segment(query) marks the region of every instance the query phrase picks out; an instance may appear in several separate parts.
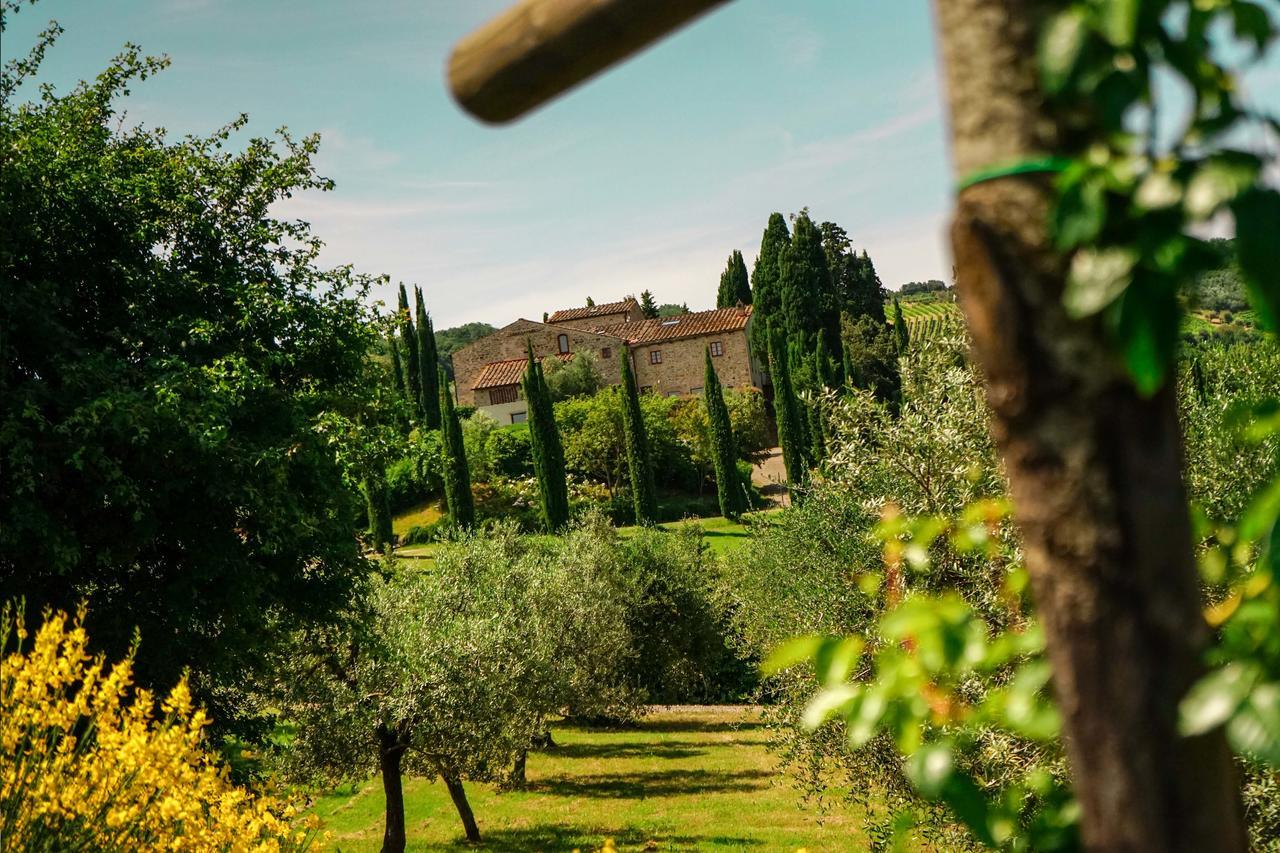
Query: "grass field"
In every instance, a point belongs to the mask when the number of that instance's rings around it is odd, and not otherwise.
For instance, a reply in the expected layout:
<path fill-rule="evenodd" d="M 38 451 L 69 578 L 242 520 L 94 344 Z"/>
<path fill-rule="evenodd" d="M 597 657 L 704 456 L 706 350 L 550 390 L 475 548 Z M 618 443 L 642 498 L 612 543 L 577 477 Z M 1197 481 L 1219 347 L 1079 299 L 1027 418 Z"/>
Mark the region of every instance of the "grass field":
<path fill-rule="evenodd" d="M 542 851 L 597 850 L 611 837 L 620 851 L 713 850 L 865 850 L 856 810 L 838 805 L 822 814 L 800 807 L 797 793 L 777 778 L 757 712 L 751 709 L 694 707 L 658 710 L 633 729 L 605 731 L 566 726 L 552 728 L 557 747 L 528 756 L 528 790 L 500 794 L 485 785 L 469 784 L 466 788 L 484 839 L 482 849 L 501 851 Z M 377 780 L 320 798 L 314 810 L 332 836 L 327 850 L 375 851 L 381 843 L 384 800 Z M 462 839 L 459 819 L 441 783 L 416 778 L 406 783 L 406 825 L 411 851 L 469 849 Z"/>
<path fill-rule="evenodd" d="M 744 524 L 730 521 L 721 516 L 693 519 L 663 523 L 657 526 L 665 529 L 673 530 L 687 524 L 697 524 L 702 528 L 705 541 L 712 552 L 718 554 L 727 553 L 739 547 L 749 539 L 749 530 Z M 409 546 L 396 550 L 396 556 L 419 559 L 431 559 L 439 545 L 435 543 L 421 545 Z M 618 534 L 623 537 L 633 536 L 639 528 L 635 526 L 618 527 Z M 751 515 L 766 515 L 777 510 L 765 510 Z M 396 519 L 397 525 L 403 516 Z"/>
<path fill-rule="evenodd" d="M 417 506 L 406 513 L 393 517 L 393 532 L 399 536 L 403 536 L 414 526 L 425 526 L 439 519 L 443 514 L 441 510 L 439 501 L 433 501 Z"/>

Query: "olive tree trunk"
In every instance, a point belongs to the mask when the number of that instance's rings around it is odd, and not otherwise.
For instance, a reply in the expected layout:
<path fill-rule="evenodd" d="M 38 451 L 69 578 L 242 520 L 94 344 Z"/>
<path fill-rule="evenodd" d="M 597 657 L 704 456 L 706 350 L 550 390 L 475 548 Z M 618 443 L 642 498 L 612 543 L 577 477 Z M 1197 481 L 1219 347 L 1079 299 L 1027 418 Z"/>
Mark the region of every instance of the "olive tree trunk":
<path fill-rule="evenodd" d="M 482 840 L 472 809 L 469 804 L 461 778 L 457 773 L 447 770 L 442 763 L 436 762 L 437 771 L 445 785 L 462 822 L 466 839 L 469 843 L 478 843 Z"/>
<path fill-rule="evenodd" d="M 1070 320 L 1060 304 L 1067 264 L 1047 241 L 1046 217 L 1052 202 L 1051 180 L 1041 175 L 981 182 L 959 193 L 951 233 L 960 299 L 973 340 L 974 358 L 985 373 L 992 432 L 1005 461 L 1038 611 L 1044 625 L 1086 847 L 1097 850 L 1244 850 L 1245 840 L 1233 763 L 1221 733 L 1186 739 L 1176 733 L 1176 704 L 1199 673 L 1207 632 L 1200 605 L 1181 467 L 1181 446 L 1172 387 L 1147 400 L 1139 396 L 1110 355 L 1099 323 Z M 1036 36 L 1047 4 L 1030 0 L 935 0 L 948 97 L 953 168 L 957 176 L 1059 150 L 1063 142 L 1042 103 L 1035 64 Z"/>
<path fill-rule="evenodd" d="M 403 853 L 406 847 L 406 837 L 401 765 L 406 746 L 397 733 L 385 726 L 380 726 L 377 733 L 379 748 L 379 764 L 386 802 L 385 813 L 385 823 L 382 853 Z"/>

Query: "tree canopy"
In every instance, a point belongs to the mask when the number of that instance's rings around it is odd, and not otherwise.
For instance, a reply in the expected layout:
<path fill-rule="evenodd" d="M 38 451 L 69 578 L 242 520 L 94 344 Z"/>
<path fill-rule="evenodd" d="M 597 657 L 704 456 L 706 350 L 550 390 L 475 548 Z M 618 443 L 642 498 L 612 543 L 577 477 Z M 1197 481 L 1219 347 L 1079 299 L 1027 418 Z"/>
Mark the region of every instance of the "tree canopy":
<path fill-rule="evenodd" d="M 100 646 L 115 656 L 127 650 L 136 629 L 154 640 L 138 649 L 137 672 L 143 684 L 173 684 L 189 666 L 193 685 L 207 701 L 210 685 L 255 666 L 288 626 L 325 620 L 367 569 L 353 534 L 360 511 L 352 463 L 374 384 L 367 355 L 382 335 L 365 301 L 371 279 L 317 264 L 320 242 L 305 223 L 273 218 L 272 205 L 296 192 L 332 188 L 313 168 L 318 137 L 244 138 L 244 116 L 209 135 L 171 139 L 162 131 L 122 125 L 115 105 L 128 86 L 167 66 L 129 46 L 97 79 L 63 94 L 45 86 L 31 103 L 18 103 L 15 91 L 59 32 L 51 28 L 26 61 L 6 65 L 0 137 L 5 163 L 0 172 L 0 277 L 6 282 L 0 313 L 0 428 L 5 447 L 0 476 L 0 594 L 68 609 L 92 594 L 89 627 Z"/>

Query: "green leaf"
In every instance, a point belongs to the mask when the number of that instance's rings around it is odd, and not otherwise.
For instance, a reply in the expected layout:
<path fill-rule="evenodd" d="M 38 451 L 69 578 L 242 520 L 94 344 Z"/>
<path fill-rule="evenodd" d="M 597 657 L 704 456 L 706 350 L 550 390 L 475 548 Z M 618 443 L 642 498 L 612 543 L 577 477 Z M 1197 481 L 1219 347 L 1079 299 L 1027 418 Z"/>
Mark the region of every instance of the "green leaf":
<path fill-rule="evenodd" d="M 1062 90 L 1073 73 L 1082 51 L 1088 32 L 1083 13 L 1077 8 L 1070 8 L 1050 18 L 1043 31 L 1039 45 L 1039 62 L 1041 81 L 1047 94 L 1056 94 Z"/>
<path fill-rule="evenodd" d="M 1276 33 L 1266 9 L 1256 3 L 1245 0 L 1234 0 L 1231 6 L 1235 35 L 1241 39 L 1251 39 L 1254 43 L 1259 54 Z"/>
<path fill-rule="evenodd" d="M 995 844 L 989 825 L 990 808 L 980 789 L 968 776 L 956 770 L 952 744 L 947 740 L 923 746 L 908 758 L 904 768 L 906 774 L 918 792 L 927 799 L 944 801 L 959 820 L 966 825 L 981 843 L 991 846 Z"/>
<path fill-rule="evenodd" d="M 1009 686 L 1005 702 L 1005 718 L 1013 730 L 1035 740 L 1046 741 L 1055 739 L 1060 733 L 1061 721 L 1057 709 L 1042 692 L 1050 680 L 1051 670 L 1047 661 L 1037 661 L 1023 666 Z"/>
<path fill-rule="evenodd" d="M 1106 212 L 1105 192 L 1102 181 L 1086 176 L 1063 189 L 1054 212 L 1054 240 L 1059 249 L 1066 250 L 1094 241 L 1105 226 Z"/>
<path fill-rule="evenodd" d="M 855 747 L 863 746 L 872 739 L 889 705 L 881 682 L 877 683 L 862 692 L 859 701 L 849 706 L 848 725 L 848 742 Z"/>
<path fill-rule="evenodd" d="M 819 681 L 825 686 L 830 687 L 846 682 L 851 674 L 865 644 L 860 637 L 851 636 L 842 638 L 829 638 L 820 645 L 814 655 L 814 663 Z"/>
<path fill-rule="evenodd" d="M 861 685 L 842 684 L 835 687 L 819 691 L 805 708 L 802 719 L 803 725 L 810 730 L 816 729 L 833 716 L 842 715 L 852 708 L 861 697 L 864 689 Z"/>
<path fill-rule="evenodd" d="M 1234 749 L 1262 760 L 1273 768 L 1280 768 L 1280 684 L 1269 683 L 1256 685 L 1227 725 L 1227 737 Z"/>
<path fill-rule="evenodd" d="M 1236 226 L 1238 259 L 1246 280 L 1251 304 L 1262 320 L 1262 324 L 1273 331 L 1280 330 L 1280 237 L 1280 194 L 1273 190 L 1255 189 L 1239 197 L 1233 204 Z"/>
<path fill-rule="evenodd" d="M 1198 168 L 1188 183 L 1183 203 L 1189 215 L 1196 219 L 1203 219 L 1212 215 L 1223 205 L 1232 201 L 1255 183 L 1261 167 L 1260 161 L 1256 156 L 1242 152 L 1224 151 L 1209 158 Z"/>
<path fill-rule="evenodd" d="M 1138 261 L 1138 253 L 1134 248 L 1124 246 L 1100 248 L 1085 248 L 1077 252 L 1072 260 L 1071 268 L 1063 298 L 1064 305 L 1069 315 L 1076 318 L 1091 316 L 1102 310 L 1117 299 L 1129 285 L 1132 273 Z"/>
<path fill-rule="evenodd" d="M 937 799 L 941 797 L 946 786 L 955 771 L 954 763 L 953 746 L 950 741 L 939 741 L 921 747 L 907 759 L 905 770 L 909 779 L 921 795 L 929 799 Z"/>
<path fill-rule="evenodd" d="M 1149 397 L 1161 388 L 1170 368 L 1176 351 L 1180 316 L 1176 295 L 1171 288 L 1138 280 L 1125 293 L 1118 306 L 1118 320 L 1115 331 L 1127 371 L 1140 394 Z"/>
<path fill-rule="evenodd" d="M 1237 662 L 1233 662 L 1203 677 L 1193 685 L 1179 705 L 1179 731 L 1186 736 L 1193 736 L 1205 733 L 1227 722 L 1241 705 L 1258 679 L 1257 669 Z"/>
<path fill-rule="evenodd" d="M 1164 172 L 1152 172 L 1141 181 L 1134 195 L 1134 203 L 1139 210 L 1158 210 L 1170 208 L 1181 202 L 1183 198 L 1183 188 L 1172 176 Z"/>
<path fill-rule="evenodd" d="M 766 675 L 772 675 L 800 663 L 812 660 L 821 646 L 828 638 L 821 635 L 807 635 L 789 640 L 773 650 L 760 665 L 761 672 Z"/>
<path fill-rule="evenodd" d="M 1238 528 L 1239 535 L 1243 540 L 1251 541 L 1259 539 L 1271 529 L 1280 517 L 1280 477 L 1273 480 L 1250 500 L 1249 504 L 1241 516 Z"/>
<path fill-rule="evenodd" d="M 1140 6 L 1140 0 L 1102 0 L 1099 11 L 1099 28 L 1108 41 L 1116 47 L 1126 49 L 1132 47 L 1136 38 Z"/>

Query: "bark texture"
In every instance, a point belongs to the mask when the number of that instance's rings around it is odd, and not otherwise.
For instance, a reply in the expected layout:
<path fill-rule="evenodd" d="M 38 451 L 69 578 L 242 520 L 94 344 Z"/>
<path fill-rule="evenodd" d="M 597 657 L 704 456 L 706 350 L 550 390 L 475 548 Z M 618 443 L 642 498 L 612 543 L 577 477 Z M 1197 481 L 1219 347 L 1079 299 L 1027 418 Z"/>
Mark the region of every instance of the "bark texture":
<path fill-rule="evenodd" d="M 440 776 L 445 783 L 450 796 L 463 824 L 465 835 L 468 842 L 477 843 L 481 841 L 480 833 L 472 810 L 470 806 L 460 777 L 455 774 L 441 771 Z"/>
<path fill-rule="evenodd" d="M 377 733 L 379 745 L 379 762 L 385 797 L 385 823 L 382 853 L 403 853 L 406 847 L 405 815 L 402 785 L 402 759 L 407 747 L 395 731 L 385 726 L 380 726 Z"/>
<path fill-rule="evenodd" d="M 1053 199 L 1048 177 L 1021 177 L 982 182 L 960 193 L 951 232 L 961 304 L 973 339 L 974 357 L 986 375 L 993 434 L 1005 461 L 1039 614 L 1044 623 L 1076 793 L 1082 805 L 1083 843 L 1095 850 L 1244 850 L 1245 840 L 1233 763 L 1221 734 L 1185 740 L 1176 733 L 1176 704 L 1200 672 L 1200 655 L 1208 636 L 1200 605 L 1181 468 L 1181 443 L 1171 387 L 1151 399 L 1140 398 L 1112 357 L 1098 322 L 1070 320 L 1060 304 L 1067 265 L 1047 240 L 1046 217 Z M 1035 62 L 1036 35 L 1046 5 L 1028 0 L 935 0 L 949 104 L 953 163 L 955 175 L 1061 150 L 1064 143 L 1039 94 Z"/>

